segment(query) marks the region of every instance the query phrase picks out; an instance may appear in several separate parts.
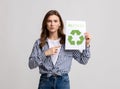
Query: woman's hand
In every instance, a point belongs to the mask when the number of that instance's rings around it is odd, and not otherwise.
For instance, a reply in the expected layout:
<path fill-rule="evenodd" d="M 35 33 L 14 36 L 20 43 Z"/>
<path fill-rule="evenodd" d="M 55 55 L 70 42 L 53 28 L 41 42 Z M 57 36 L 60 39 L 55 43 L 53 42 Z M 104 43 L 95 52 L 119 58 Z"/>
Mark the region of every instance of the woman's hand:
<path fill-rule="evenodd" d="M 53 55 L 57 53 L 58 49 L 60 46 L 56 46 L 56 47 L 49 48 L 49 49 L 45 51 L 45 55 L 48 56 Z"/>
<path fill-rule="evenodd" d="M 91 36 L 87 31 L 85 34 L 86 44 L 86 46 L 89 47 L 90 46 Z"/>

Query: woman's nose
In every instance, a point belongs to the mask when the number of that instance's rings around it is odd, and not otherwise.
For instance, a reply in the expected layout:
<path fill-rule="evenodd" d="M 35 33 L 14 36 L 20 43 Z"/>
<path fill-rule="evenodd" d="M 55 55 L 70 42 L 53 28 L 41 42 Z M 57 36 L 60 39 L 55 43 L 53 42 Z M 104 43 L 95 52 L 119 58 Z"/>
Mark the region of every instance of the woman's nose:
<path fill-rule="evenodd" d="M 52 20 L 51 25 L 54 25 L 54 22 Z"/>

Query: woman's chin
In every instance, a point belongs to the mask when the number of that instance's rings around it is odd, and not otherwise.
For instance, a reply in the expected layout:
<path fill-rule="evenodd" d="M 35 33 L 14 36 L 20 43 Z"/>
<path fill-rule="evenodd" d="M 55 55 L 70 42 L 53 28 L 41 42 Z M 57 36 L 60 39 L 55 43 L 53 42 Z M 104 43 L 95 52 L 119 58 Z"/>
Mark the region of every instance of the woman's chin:
<path fill-rule="evenodd" d="M 53 33 L 58 32 L 55 30 L 51 30 L 48 32 Z"/>

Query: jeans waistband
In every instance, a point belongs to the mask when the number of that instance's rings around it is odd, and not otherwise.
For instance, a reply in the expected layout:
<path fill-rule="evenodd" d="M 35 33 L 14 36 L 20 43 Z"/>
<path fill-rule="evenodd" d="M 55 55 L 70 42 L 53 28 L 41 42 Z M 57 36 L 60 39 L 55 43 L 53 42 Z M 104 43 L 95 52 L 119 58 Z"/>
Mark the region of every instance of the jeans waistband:
<path fill-rule="evenodd" d="M 59 75 L 55 74 L 50 74 L 44 73 L 46 74 L 41 74 L 41 76 L 48 77 L 57 77 L 68 76 L 68 74 L 63 74 Z"/>

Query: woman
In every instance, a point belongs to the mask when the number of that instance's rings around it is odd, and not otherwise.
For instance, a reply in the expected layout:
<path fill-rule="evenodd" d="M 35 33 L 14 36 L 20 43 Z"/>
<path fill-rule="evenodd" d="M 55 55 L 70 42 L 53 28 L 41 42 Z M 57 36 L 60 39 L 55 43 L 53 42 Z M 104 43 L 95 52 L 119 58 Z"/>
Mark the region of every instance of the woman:
<path fill-rule="evenodd" d="M 89 33 L 85 33 L 86 43 L 86 48 L 82 53 L 78 50 L 65 50 L 65 35 L 63 32 L 64 25 L 61 17 L 57 10 L 50 10 L 45 16 L 43 20 L 42 27 L 42 31 L 40 39 L 36 40 L 35 44 L 34 45 L 33 49 L 29 58 L 29 65 L 30 69 L 34 69 L 33 68 L 39 67 L 39 71 L 41 75 L 38 89 L 70 89 L 69 77 L 68 74 L 70 70 L 71 66 L 71 63 L 73 58 L 77 61 L 82 64 L 86 64 L 88 61 L 90 57 L 90 42 L 91 38 Z"/>

